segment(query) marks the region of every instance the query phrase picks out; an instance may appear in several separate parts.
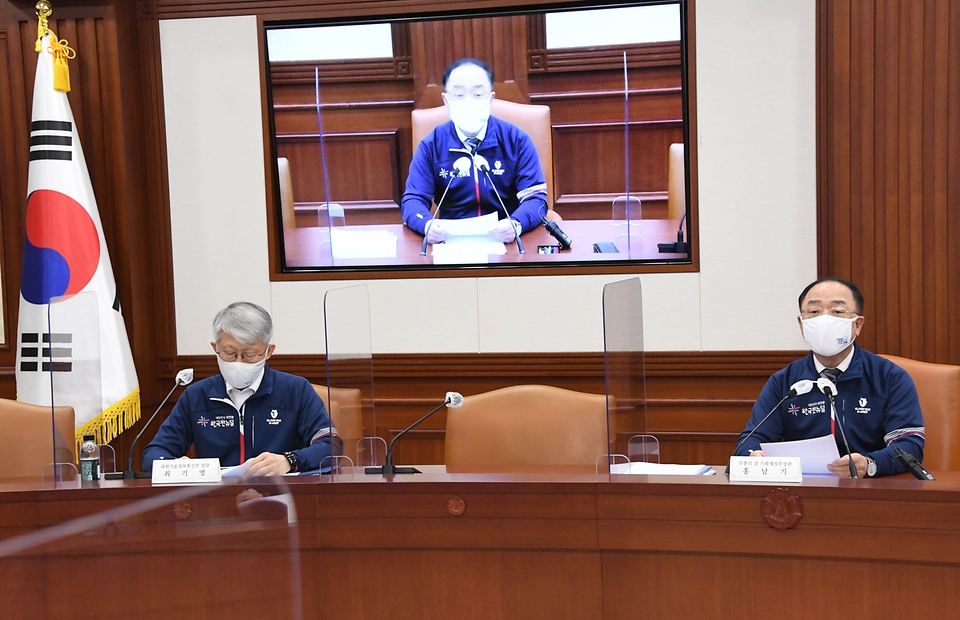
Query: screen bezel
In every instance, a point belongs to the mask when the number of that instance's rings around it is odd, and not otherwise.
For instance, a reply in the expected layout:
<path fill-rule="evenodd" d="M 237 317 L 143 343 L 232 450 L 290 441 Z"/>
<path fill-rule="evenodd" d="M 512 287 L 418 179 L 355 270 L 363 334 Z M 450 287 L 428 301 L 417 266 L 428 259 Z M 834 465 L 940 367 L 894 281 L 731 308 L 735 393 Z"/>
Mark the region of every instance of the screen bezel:
<path fill-rule="evenodd" d="M 436 10 L 401 13 L 346 15 L 341 11 L 334 15 L 324 15 L 326 11 L 319 9 L 306 17 L 294 19 L 259 19 L 264 104 L 268 215 L 271 280 L 303 280 L 372 279 L 535 275 L 577 275 L 631 273 L 699 272 L 699 257 L 696 143 L 689 138 L 696 134 L 695 43 L 694 8 L 692 0 L 614 2 L 594 0 L 585 2 L 524 5 L 511 4 L 500 7 L 469 8 L 448 11 Z M 599 260 L 585 261 L 491 263 L 447 265 L 405 263 L 393 265 L 293 267 L 286 266 L 277 167 L 277 136 L 275 128 L 273 93 L 270 80 L 271 70 L 267 57 L 267 30 L 283 28 L 353 24 L 377 22 L 408 23 L 423 21 L 526 15 L 573 9 L 608 8 L 658 4 L 678 4 L 681 14 L 680 62 L 682 119 L 685 163 L 687 258 L 661 260 L 641 259 L 610 261 Z"/>

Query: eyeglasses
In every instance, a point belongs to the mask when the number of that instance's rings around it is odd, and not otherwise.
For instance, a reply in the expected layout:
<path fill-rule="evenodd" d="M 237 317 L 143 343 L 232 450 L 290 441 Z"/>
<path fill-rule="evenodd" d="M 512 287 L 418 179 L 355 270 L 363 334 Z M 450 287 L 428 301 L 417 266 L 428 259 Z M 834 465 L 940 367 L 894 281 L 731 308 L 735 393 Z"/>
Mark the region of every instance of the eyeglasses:
<path fill-rule="evenodd" d="M 266 348 L 262 353 L 248 352 L 239 353 L 232 351 L 216 351 L 217 355 L 224 361 L 229 362 L 233 362 L 237 361 L 238 357 L 245 363 L 255 363 L 266 354 Z"/>
<path fill-rule="evenodd" d="M 485 90 L 479 91 L 469 92 L 461 91 L 445 92 L 446 97 L 450 100 L 455 101 L 462 101 L 468 98 L 477 101 L 489 99 L 491 93 Z"/>
<path fill-rule="evenodd" d="M 838 307 L 826 308 L 809 308 L 802 311 L 801 315 L 803 319 L 814 318 L 823 315 L 828 315 L 848 319 L 858 316 L 857 313 L 839 305 Z"/>

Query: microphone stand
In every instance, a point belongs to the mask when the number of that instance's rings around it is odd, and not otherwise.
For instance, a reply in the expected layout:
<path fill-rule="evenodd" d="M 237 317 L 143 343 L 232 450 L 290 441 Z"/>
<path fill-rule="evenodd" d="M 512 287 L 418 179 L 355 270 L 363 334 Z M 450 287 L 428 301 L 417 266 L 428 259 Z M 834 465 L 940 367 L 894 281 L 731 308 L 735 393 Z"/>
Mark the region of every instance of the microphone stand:
<path fill-rule="evenodd" d="M 492 188 L 507 219 L 512 225 L 515 220 L 507 210 L 498 191 L 493 182 L 489 172 L 489 167 L 484 164 L 478 168 L 484 173 Z M 514 228 L 520 228 L 520 230 L 516 230 L 516 241 L 519 254 L 525 254 L 525 250 L 521 238 L 522 226 Z"/>
<path fill-rule="evenodd" d="M 449 396 L 441 404 L 396 435 L 391 441 L 386 454 L 384 467 L 367 467 L 363 470 L 365 474 L 381 474 L 385 475 L 400 474 L 416 474 L 423 473 L 414 467 L 398 467 L 394 465 L 392 452 L 394 445 L 399 438 L 444 407 L 449 405 L 453 400 Z"/>
<path fill-rule="evenodd" d="M 780 400 L 750 432 L 746 437 L 737 444 L 734 451 L 734 455 L 745 442 L 750 439 L 753 435 L 773 413 L 777 411 L 782 404 L 789 398 L 797 396 L 798 392 L 795 388 L 791 388 L 787 394 Z M 729 460 L 724 472 L 724 476 L 729 476 L 730 467 Z"/>
<path fill-rule="evenodd" d="M 921 480 L 935 480 L 934 476 L 922 466 L 913 455 L 903 450 L 898 446 L 894 445 L 893 447 L 897 458 L 905 468 L 913 474 L 916 479 Z"/>
<path fill-rule="evenodd" d="M 451 171 L 449 180 L 443 193 L 436 206 L 436 209 L 430 220 L 426 223 L 424 231 L 424 238 L 421 249 L 420 256 L 427 256 L 428 238 L 429 229 L 433 222 L 439 214 L 440 207 L 452 184 L 453 179 L 459 176 L 459 172 Z"/>
<path fill-rule="evenodd" d="M 841 432 L 841 436 L 848 455 L 848 464 L 851 478 L 859 478 L 857 469 L 852 457 L 852 453 L 839 417 L 836 412 L 834 400 L 834 395 L 832 390 L 827 389 L 827 395 L 830 402 L 831 414 Z"/>
<path fill-rule="evenodd" d="M 149 419 L 135 438 L 131 446 L 126 469 L 122 472 L 105 474 L 103 479 L 114 480 L 147 479 L 152 477 L 151 473 L 135 471 L 133 462 L 135 447 L 142 436 L 152 422 L 157 416 L 174 392 L 181 384 L 179 375 L 173 387 L 163 400 L 160 405 Z"/>
<path fill-rule="evenodd" d="M 556 239 L 561 250 L 569 249 L 572 245 L 572 239 L 567 234 L 562 231 L 557 223 L 548 219 L 545 214 L 539 214 L 540 216 L 541 222 L 547 232 Z"/>

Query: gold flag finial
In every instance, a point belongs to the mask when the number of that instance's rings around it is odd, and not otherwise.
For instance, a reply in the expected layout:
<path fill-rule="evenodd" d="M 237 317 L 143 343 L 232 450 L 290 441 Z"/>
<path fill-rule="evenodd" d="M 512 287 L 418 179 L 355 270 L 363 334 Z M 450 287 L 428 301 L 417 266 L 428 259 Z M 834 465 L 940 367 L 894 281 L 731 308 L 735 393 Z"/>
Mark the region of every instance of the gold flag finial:
<path fill-rule="evenodd" d="M 50 4 L 47 0 L 40 0 L 36 3 L 35 7 L 38 18 L 38 36 L 36 44 L 36 51 L 39 53 L 42 49 L 42 39 L 48 30 L 48 19 L 52 12 L 52 8 Z"/>
<path fill-rule="evenodd" d="M 36 50 L 39 54 L 43 49 L 43 36 L 51 34 L 50 51 L 54 58 L 54 89 L 60 92 L 70 92 L 69 70 L 67 60 L 75 58 L 76 54 L 74 50 L 68 46 L 68 41 L 58 39 L 54 32 L 49 29 L 49 17 L 52 13 L 52 6 L 48 0 L 39 0 L 35 6 L 38 18 L 38 36 L 36 44 Z"/>

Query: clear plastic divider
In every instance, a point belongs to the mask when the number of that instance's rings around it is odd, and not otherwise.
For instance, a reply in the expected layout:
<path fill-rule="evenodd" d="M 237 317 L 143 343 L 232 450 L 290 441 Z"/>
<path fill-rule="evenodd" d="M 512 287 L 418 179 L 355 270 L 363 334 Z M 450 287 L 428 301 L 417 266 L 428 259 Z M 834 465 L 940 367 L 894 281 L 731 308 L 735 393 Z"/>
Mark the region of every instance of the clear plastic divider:
<path fill-rule="evenodd" d="M 640 435 L 635 435 L 629 439 L 627 447 L 627 456 L 630 462 L 660 463 L 660 449 L 659 440 L 653 435 L 642 434 Z"/>
<path fill-rule="evenodd" d="M 72 482 L 78 461 L 75 429 L 79 424 L 92 419 L 102 411 L 99 318 L 96 293 L 89 292 L 65 297 L 55 297 L 39 312 L 24 312 L 21 323 L 22 330 L 18 352 L 18 402 L 12 402 L 4 406 L 4 424 L 7 430 L 18 438 L 14 445 L 5 448 L 8 452 L 4 467 L 0 468 L 0 481 L 59 482 L 61 477 Z"/>
<path fill-rule="evenodd" d="M 303 618 L 299 532 L 294 497 L 283 478 L 274 478 L 235 484 L 125 489 L 117 482 L 112 489 L 63 490 L 43 501 L 51 519 L 64 521 L 46 526 L 24 522 L 23 533 L 0 541 L 0 563 L 18 568 L 24 578 L 20 586 L 0 583 L 0 600 L 20 617 L 169 619 L 185 617 L 210 618 Z"/>
<path fill-rule="evenodd" d="M 608 420 L 608 454 L 628 454 L 628 444 L 619 437 L 647 434 L 642 297 L 642 289 L 639 277 L 607 284 L 603 290 L 604 359 Z M 606 464 L 610 466 L 611 460 L 607 459 Z"/>
<path fill-rule="evenodd" d="M 337 432 L 343 443 L 343 455 L 349 457 L 355 467 L 375 466 L 383 463 L 385 448 L 381 451 L 378 446 L 384 443 L 377 426 L 374 405 L 374 387 L 369 295 L 365 284 L 327 291 L 324 297 L 324 309 L 328 400 L 334 413 Z"/>

